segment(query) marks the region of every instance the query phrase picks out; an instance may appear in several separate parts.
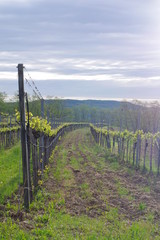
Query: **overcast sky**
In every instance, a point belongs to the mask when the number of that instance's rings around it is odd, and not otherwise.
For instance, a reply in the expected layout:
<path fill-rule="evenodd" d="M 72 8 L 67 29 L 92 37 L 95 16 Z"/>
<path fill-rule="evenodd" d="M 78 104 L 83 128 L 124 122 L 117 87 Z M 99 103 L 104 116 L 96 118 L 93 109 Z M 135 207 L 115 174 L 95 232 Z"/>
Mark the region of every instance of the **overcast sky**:
<path fill-rule="evenodd" d="M 0 0 L 0 91 L 4 91 L 9 94 L 13 94 L 17 89 L 17 71 L 16 67 L 18 63 L 23 63 L 36 83 L 43 96 L 52 95 L 52 96 L 86 98 L 159 98 L 160 94 L 160 0 L 154 0 L 60 0 Z M 29 78 L 26 73 L 25 77 Z"/>

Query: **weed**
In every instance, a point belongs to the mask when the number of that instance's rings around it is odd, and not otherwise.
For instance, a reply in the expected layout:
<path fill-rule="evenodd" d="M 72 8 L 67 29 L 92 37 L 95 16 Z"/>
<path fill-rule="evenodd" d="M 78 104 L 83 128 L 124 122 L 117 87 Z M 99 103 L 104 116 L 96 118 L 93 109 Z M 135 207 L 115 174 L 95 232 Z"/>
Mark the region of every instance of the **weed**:
<path fill-rule="evenodd" d="M 49 216 L 45 214 L 43 215 L 38 215 L 35 219 L 36 222 L 41 223 L 47 223 L 49 219 Z"/>
<path fill-rule="evenodd" d="M 152 213 L 148 213 L 147 218 L 148 221 L 153 222 L 154 220 L 154 214 Z"/>
<path fill-rule="evenodd" d="M 82 183 L 84 184 L 80 184 L 82 185 L 80 186 L 82 190 L 88 190 L 89 188 L 89 187 L 88 183 Z"/>
<path fill-rule="evenodd" d="M 144 211 L 146 208 L 146 204 L 142 202 L 139 204 L 139 209 L 140 211 Z"/>
<path fill-rule="evenodd" d="M 79 159 L 78 157 L 78 161 L 76 158 L 72 157 L 70 161 L 70 164 L 73 168 L 78 170 L 80 168 Z"/>
<path fill-rule="evenodd" d="M 119 195 L 121 196 L 125 196 L 129 194 L 128 190 L 124 187 L 119 187 L 118 190 Z"/>
<path fill-rule="evenodd" d="M 111 163 L 119 161 L 118 160 L 118 158 L 116 154 L 112 154 L 108 149 L 106 152 L 105 150 L 105 155 L 104 156 L 105 160 L 111 162 Z"/>
<path fill-rule="evenodd" d="M 119 218 L 118 211 L 118 209 L 116 208 L 112 208 L 108 206 L 108 210 L 110 211 L 106 212 L 105 216 L 107 220 L 107 221 L 112 222 L 117 222 Z"/>
<path fill-rule="evenodd" d="M 91 194 L 92 195 L 90 191 L 89 192 L 89 187 L 88 183 L 84 183 L 80 185 L 81 190 L 80 193 L 80 194 L 83 199 L 90 198 L 91 198 Z"/>
<path fill-rule="evenodd" d="M 119 170 L 120 168 L 120 166 L 118 162 L 113 162 L 109 164 L 110 169 L 115 170 Z"/>
<path fill-rule="evenodd" d="M 150 191 L 150 186 L 147 186 L 143 188 L 143 192 L 144 191 L 147 193 L 151 192 Z"/>

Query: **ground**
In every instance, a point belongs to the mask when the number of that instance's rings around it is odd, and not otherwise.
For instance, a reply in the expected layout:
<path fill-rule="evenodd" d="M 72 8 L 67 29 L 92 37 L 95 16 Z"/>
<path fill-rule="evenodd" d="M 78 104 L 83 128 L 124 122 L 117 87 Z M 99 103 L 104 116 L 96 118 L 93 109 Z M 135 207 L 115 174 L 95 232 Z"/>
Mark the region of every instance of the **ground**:
<path fill-rule="evenodd" d="M 59 142 L 50 159 L 49 171 L 44 174 L 43 186 L 37 193 L 34 200 L 31 205 L 29 213 L 22 212 L 15 214 L 16 208 L 11 205 L 16 201 L 12 199 L 13 202 L 0 207 L 6 212 L 2 216 L 2 223 L 0 226 L 0 231 L 2 234 L 2 239 L 23 239 L 41 239 L 136 239 L 160 239 L 159 229 L 160 223 L 160 180 L 154 177 L 135 170 L 130 166 L 126 166 L 118 162 L 118 157 L 107 152 L 105 148 L 96 145 L 90 133 L 89 129 L 80 129 L 66 134 Z"/>

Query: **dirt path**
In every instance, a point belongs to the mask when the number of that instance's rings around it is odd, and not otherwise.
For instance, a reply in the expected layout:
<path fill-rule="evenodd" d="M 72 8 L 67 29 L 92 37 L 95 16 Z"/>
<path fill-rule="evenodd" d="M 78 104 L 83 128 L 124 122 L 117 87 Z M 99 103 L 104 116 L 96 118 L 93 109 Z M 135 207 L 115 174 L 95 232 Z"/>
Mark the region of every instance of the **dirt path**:
<path fill-rule="evenodd" d="M 55 152 L 52 165 L 52 169 L 50 172 L 49 177 L 44 186 L 51 192 L 56 192 L 60 191 L 64 198 L 66 211 L 73 215 L 79 215 L 84 214 L 93 218 L 104 214 L 110 211 L 117 211 L 120 217 L 128 219 L 128 221 L 137 220 L 141 218 L 145 219 L 152 215 L 156 221 L 158 221 L 160 212 L 160 181 L 156 180 L 140 174 L 139 172 L 135 172 L 135 170 L 124 167 L 115 162 L 111 162 L 105 156 L 105 151 L 94 143 L 89 130 L 84 129 L 82 130 L 77 130 L 67 134 L 60 142 L 58 148 Z M 61 209 L 61 205 L 56 207 Z"/>

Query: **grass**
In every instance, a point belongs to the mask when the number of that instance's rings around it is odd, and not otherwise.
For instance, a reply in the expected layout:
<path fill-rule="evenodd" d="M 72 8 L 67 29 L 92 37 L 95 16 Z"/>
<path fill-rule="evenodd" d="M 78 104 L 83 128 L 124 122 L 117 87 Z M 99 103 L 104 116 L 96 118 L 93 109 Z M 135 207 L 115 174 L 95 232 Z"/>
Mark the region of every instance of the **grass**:
<path fill-rule="evenodd" d="M 121 197 L 129 195 L 129 192 L 127 188 L 123 187 L 119 181 L 116 183 L 118 193 Z"/>
<path fill-rule="evenodd" d="M 76 170 L 78 170 L 80 167 L 79 161 L 76 161 L 78 160 L 74 157 L 72 157 L 70 161 L 70 165 Z"/>
<path fill-rule="evenodd" d="M 139 210 L 142 211 L 146 209 L 146 204 L 142 202 L 139 204 Z"/>
<path fill-rule="evenodd" d="M 51 161 L 53 166 L 50 170 L 49 176 L 53 178 L 58 187 L 55 189 L 43 188 L 39 189 L 35 198 L 30 207 L 30 213 L 25 214 L 25 221 L 20 222 L 12 220 L 6 213 L 6 217 L 0 223 L 0 239 L 4 240 L 15 239 L 19 240 L 46 239 L 53 239 L 57 240 L 61 239 L 73 240 L 71 239 L 82 240 L 133 240 L 156 240 L 160 239 L 158 225 L 154 223 L 154 216 L 152 213 L 148 213 L 146 220 L 141 219 L 132 221 L 120 214 L 118 207 L 110 206 L 107 201 L 107 197 L 110 193 L 107 188 L 103 188 L 103 183 L 101 179 L 97 177 L 83 179 L 81 178 L 78 186 L 76 186 L 75 175 L 72 170 L 79 170 L 77 174 L 84 174 L 87 170 L 89 166 L 96 170 L 92 172 L 102 176 L 105 168 L 116 173 L 121 166 L 117 161 L 112 154 L 105 157 L 105 152 L 103 148 L 96 145 L 90 146 L 88 130 L 79 130 L 83 136 L 87 138 L 87 144 L 83 145 L 83 143 L 79 144 L 79 150 L 86 156 L 84 164 L 80 155 L 68 157 L 68 149 L 63 146 L 63 143 L 52 155 Z M 70 214 L 67 205 L 67 200 L 64 198 L 69 186 L 72 191 L 76 188 L 75 195 L 79 190 L 81 200 L 87 201 L 92 200 L 94 191 L 91 187 L 92 182 L 88 181 L 88 179 L 92 179 L 96 180 L 98 193 L 105 199 L 106 209 L 103 213 L 92 218 L 84 214 Z M 116 181 L 115 186 L 120 197 L 129 197 L 129 190 L 120 181 Z M 147 209 L 145 203 L 141 202 L 136 208 L 143 212 Z M 74 142 L 72 148 L 73 151 L 77 151 Z M 95 206 L 89 206 L 92 212 L 92 207 L 98 208 L 98 202 Z M 67 135 L 73 137 L 76 132 L 70 133 Z M 149 192 L 146 187 L 146 192 Z"/>
<path fill-rule="evenodd" d="M 19 164 L 23 164 L 20 162 L 22 161 L 20 158 L 20 143 L 18 143 L 18 144 L 10 149 L 6 150 L 2 149 L 0 151 L 0 203 L 3 203 L 5 198 L 9 196 L 18 188 L 19 182 Z M 22 183 L 22 168 L 21 166 L 20 173 L 20 183 Z"/>
<path fill-rule="evenodd" d="M 149 153 L 147 152 L 146 158 L 146 162 L 145 167 L 146 165 L 146 169 L 149 173 L 150 169 L 150 162 Z M 157 172 L 157 163 L 156 165 L 155 160 L 153 157 L 152 162 L 152 172 L 156 174 Z M 141 165 L 140 165 L 143 170 L 144 159 L 143 161 L 143 159 L 140 161 Z"/>
<path fill-rule="evenodd" d="M 70 175 L 70 173 L 69 169 L 67 169 L 65 168 L 66 164 L 66 162 L 67 150 L 65 149 L 60 148 L 60 150 L 61 154 L 60 154 L 58 159 L 57 162 L 56 169 L 53 173 L 54 176 L 57 181 L 60 181 L 61 180 L 61 176 L 64 176 L 62 177 L 68 179 Z"/>
<path fill-rule="evenodd" d="M 61 195 L 57 196 L 53 196 L 55 200 L 48 202 L 47 195 L 44 191 L 38 191 L 38 197 L 35 201 L 36 209 L 32 208 L 32 218 L 29 218 L 29 220 L 25 221 L 26 227 L 28 223 L 33 228 L 29 231 L 23 229 L 17 224 L 12 222 L 11 218 L 7 218 L 3 223 L 0 223 L 0 229 L 1 235 L 0 239 L 18 239 L 31 239 L 65 239 L 70 240 L 77 239 L 84 239 L 93 240 L 99 239 L 106 240 L 104 239 L 112 240 L 116 239 L 127 240 L 144 240 L 160 239 L 160 237 L 154 235 L 158 230 L 158 226 L 153 225 L 152 220 L 152 216 L 148 216 L 148 222 L 144 221 L 138 221 L 128 225 L 128 222 L 119 218 L 118 209 L 114 208 L 110 208 L 103 216 L 95 218 L 90 218 L 84 215 L 76 216 L 72 216 L 66 212 L 64 208 L 59 211 L 55 208 L 57 204 L 65 206 L 65 202 L 63 198 L 61 200 Z M 42 208 L 43 204 L 43 210 L 41 214 L 37 214 L 37 209 Z"/>
<path fill-rule="evenodd" d="M 150 186 L 145 186 L 147 187 L 143 187 L 142 190 L 143 191 L 147 193 L 150 193 L 151 189 L 150 190 Z"/>
<path fill-rule="evenodd" d="M 80 186 L 81 192 L 80 190 L 80 195 L 82 199 L 88 199 L 89 200 L 90 199 L 92 195 L 90 191 L 88 183 L 82 183 Z"/>

